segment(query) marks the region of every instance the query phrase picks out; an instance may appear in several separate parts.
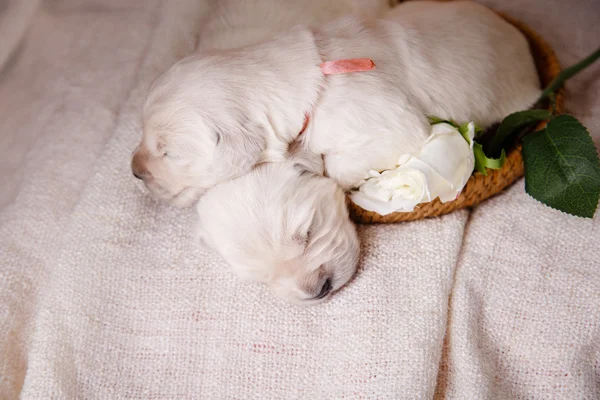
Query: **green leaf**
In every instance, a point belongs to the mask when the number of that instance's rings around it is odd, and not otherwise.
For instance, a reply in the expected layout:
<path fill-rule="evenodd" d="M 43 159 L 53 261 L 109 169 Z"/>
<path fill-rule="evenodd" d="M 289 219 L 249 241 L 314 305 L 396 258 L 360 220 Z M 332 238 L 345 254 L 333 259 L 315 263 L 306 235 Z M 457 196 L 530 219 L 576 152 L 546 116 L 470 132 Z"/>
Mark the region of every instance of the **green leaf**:
<path fill-rule="evenodd" d="M 470 145 L 470 140 L 468 136 L 469 126 L 470 122 L 466 122 L 457 127 L 459 131 L 467 141 Z M 473 123 L 474 127 L 474 137 L 476 138 L 480 136 L 484 131 L 478 124 L 474 123 Z"/>
<path fill-rule="evenodd" d="M 460 126 L 455 122 L 456 121 L 444 119 L 434 116 L 427 116 L 430 125 L 434 125 L 440 123 L 447 123 L 457 128 Z"/>
<path fill-rule="evenodd" d="M 506 156 L 503 148 L 500 158 L 496 159 L 487 157 L 485 153 L 481 144 L 475 142 L 473 148 L 475 159 L 475 169 L 483 174 L 487 176 L 486 168 L 495 169 L 501 168 L 505 161 Z"/>
<path fill-rule="evenodd" d="M 469 135 L 469 123 L 467 122 L 468 123 L 464 123 L 459 126 L 458 129 L 459 132 L 467 142 L 470 146 L 471 142 L 471 139 Z"/>
<path fill-rule="evenodd" d="M 597 208 L 600 195 L 600 163 L 595 146 L 586 128 L 576 119 L 569 115 L 562 115 L 550 120 L 545 129 L 528 135 L 524 137 L 523 150 L 525 169 L 525 186 L 526 192 L 539 201 L 553 208 L 578 216 L 592 218 Z"/>
<path fill-rule="evenodd" d="M 539 121 L 548 120 L 551 116 L 551 112 L 547 110 L 533 109 L 513 113 L 503 119 L 496 133 L 490 143 L 489 148 L 489 154 L 498 154 L 504 142 L 510 137 L 521 132 L 525 128 L 530 126 Z"/>

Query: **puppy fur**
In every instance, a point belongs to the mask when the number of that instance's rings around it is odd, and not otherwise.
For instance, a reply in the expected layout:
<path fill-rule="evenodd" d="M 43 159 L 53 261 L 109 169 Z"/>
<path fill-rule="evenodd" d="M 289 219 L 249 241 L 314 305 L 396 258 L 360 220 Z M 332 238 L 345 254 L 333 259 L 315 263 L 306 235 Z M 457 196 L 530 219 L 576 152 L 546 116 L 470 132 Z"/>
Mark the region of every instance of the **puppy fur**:
<path fill-rule="evenodd" d="M 262 159 L 264 150 L 273 147 L 272 153 L 281 155 L 287 146 L 279 146 L 280 140 L 275 141 L 267 135 L 275 136 L 273 130 L 267 131 L 270 124 L 266 113 L 249 110 L 247 104 L 251 99 L 243 96 L 249 92 L 261 93 L 270 75 L 289 74 L 288 80 L 294 85 L 276 89 L 272 96 L 273 101 L 281 102 L 303 82 L 295 80 L 296 70 L 280 71 L 275 67 L 270 72 L 261 68 L 267 63 L 257 63 L 254 68 L 247 68 L 248 63 L 252 64 L 263 55 L 256 53 L 247 58 L 237 60 L 236 52 L 229 50 L 263 42 L 274 38 L 298 24 L 304 24 L 309 28 L 316 28 L 343 15 L 354 14 L 377 16 L 390 8 L 389 0 L 209 0 L 210 12 L 206 22 L 200 30 L 198 52 L 178 63 L 155 81 L 148 95 L 143 114 L 143 133 L 141 141 L 133 154 L 132 169 L 135 176 L 141 178 L 154 197 L 182 206 L 191 205 L 208 188 L 246 172 Z M 267 58 L 271 67 L 287 54 L 274 47 Z M 279 45 L 289 46 L 294 37 L 289 37 Z M 293 57 L 302 58 L 300 53 Z"/>
<path fill-rule="evenodd" d="M 207 188 L 246 173 L 257 163 L 282 160 L 289 143 L 296 139 L 303 125 L 305 113 L 311 113 L 311 121 L 301 140 L 309 151 L 324 155 L 326 172 L 346 190 L 362 179 L 368 171 L 392 168 L 400 155 L 418 150 L 429 133 L 427 114 L 464 121 L 476 121 L 484 127 L 511 113 L 531 106 L 540 92 L 535 66 L 526 41 L 520 32 L 487 8 L 472 2 L 443 3 L 420 1 L 401 4 L 382 19 L 365 19 L 355 16 L 343 17 L 316 30 L 300 26 L 273 40 L 233 50 L 208 51 L 192 55 L 177 64 L 157 80 L 149 94 L 144 111 L 144 138 L 134 157 L 133 168 L 155 194 L 176 204 L 186 205 L 193 201 Z M 318 66 L 322 61 L 368 56 L 376 61 L 376 70 L 324 77 Z"/>
<path fill-rule="evenodd" d="M 369 170 L 382 170 L 395 167 L 399 155 L 416 151 L 431 132 L 426 116 L 431 115 L 459 121 L 475 121 L 485 128 L 511 113 L 531 107 L 540 94 L 539 79 L 526 39 L 518 30 L 485 7 L 472 2 L 418 2 L 403 3 L 388 14 L 386 20 L 357 22 L 352 18 L 341 19 L 320 29 L 316 36 L 318 48 L 330 60 L 366 56 L 376 61 L 376 70 L 363 73 L 337 75 L 328 77 L 312 116 L 312 121 L 302 139 L 310 151 L 324 154 L 327 173 L 347 190 L 364 178 Z"/>
<path fill-rule="evenodd" d="M 153 168 L 152 177 L 164 180 L 165 197 L 174 195 L 192 202 L 198 193 L 212 187 L 198 202 L 198 236 L 224 258 L 239 276 L 268 284 L 281 298 L 305 304 L 319 302 L 344 285 L 356 271 L 359 247 L 354 227 L 348 218 L 343 191 L 365 176 L 368 170 L 394 167 L 399 155 L 417 149 L 430 132 L 426 114 L 461 120 L 475 120 L 486 126 L 509 113 L 531 105 L 539 93 L 537 77 L 525 40 L 516 30 L 484 8 L 470 3 L 435 4 L 421 2 L 399 7 L 385 19 L 372 21 L 349 16 L 315 31 L 301 27 L 268 42 L 229 51 L 209 51 L 184 59 L 158 81 L 148 98 L 145 113 L 147 143 L 163 155 Z M 324 60 L 370 56 L 378 65 L 372 72 L 323 77 L 318 66 Z M 312 118 L 305 133 L 298 139 L 307 112 Z M 321 175 L 326 170 L 339 184 Z M 301 145 L 289 154 L 288 144 Z"/>
<path fill-rule="evenodd" d="M 355 16 L 343 17 L 316 30 L 300 26 L 273 40 L 233 50 L 204 52 L 192 55 L 178 64 L 157 80 L 148 97 L 144 112 L 144 138 L 133 160 L 148 187 L 160 197 L 180 205 L 190 204 L 207 188 L 246 173 L 257 163 L 282 160 L 289 143 L 297 138 L 307 113 L 311 113 L 311 121 L 301 139 L 309 151 L 324 155 L 326 172 L 345 189 L 352 187 L 372 169 L 380 170 L 394 167 L 400 155 L 418 150 L 429 133 L 427 114 L 464 121 L 474 120 L 485 127 L 511 113 L 531 106 L 540 92 L 535 66 L 526 41 L 520 32 L 487 8 L 472 2 L 443 3 L 420 1 L 400 4 L 382 19 L 366 19 Z M 323 76 L 318 65 L 323 61 L 367 56 L 375 61 L 376 69 L 372 71 L 329 76 Z M 144 161 L 136 164 L 136 156 Z"/>
<path fill-rule="evenodd" d="M 322 301 L 349 281 L 356 271 L 359 255 L 359 243 L 354 225 L 350 222 L 345 202 L 345 194 L 333 180 L 323 177 L 322 157 L 297 150 L 293 155 L 283 162 L 262 164 L 243 176 L 218 185 L 209 190 L 200 200 L 197 207 L 199 217 L 197 235 L 205 244 L 214 249 L 230 264 L 239 277 L 268 284 L 277 296 L 294 303 L 313 304 Z"/>

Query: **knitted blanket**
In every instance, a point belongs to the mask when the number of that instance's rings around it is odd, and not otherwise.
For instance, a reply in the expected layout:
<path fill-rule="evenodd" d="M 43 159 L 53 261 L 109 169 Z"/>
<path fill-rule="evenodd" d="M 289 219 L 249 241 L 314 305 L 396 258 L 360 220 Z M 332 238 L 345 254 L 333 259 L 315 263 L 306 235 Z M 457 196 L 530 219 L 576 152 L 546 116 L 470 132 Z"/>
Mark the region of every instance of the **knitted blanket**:
<path fill-rule="evenodd" d="M 526 195 L 522 182 L 471 211 L 463 210 L 441 218 L 387 226 L 361 226 L 362 258 L 358 276 L 328 302 L 314 307 L 291 306 L 273 298 L 264 286 L 239 282 L 217 255 L 195 248 L 191 232 L 193 212 L 157 204 L 137 190 L 129 169 L 129 157 L 139 138 L 141 104 L 153 78 L 194 48 L 210 0 L 56 0 L 52 1 L 0 0 L 0 345 L 0 398 L 49 399 L 287 399 L 384 399 L 596 399 L 600 397 L 600 220 L 582 220 L 547 208 Z M 485 0 L 487 4 L 526 22 L 550 42 L 565 66 L 598 47 L 600 12 L 597 0 Z M 568 84 L 568 109 L 585 124 L 600 145 L 600 68 L 596 65 Z"/>

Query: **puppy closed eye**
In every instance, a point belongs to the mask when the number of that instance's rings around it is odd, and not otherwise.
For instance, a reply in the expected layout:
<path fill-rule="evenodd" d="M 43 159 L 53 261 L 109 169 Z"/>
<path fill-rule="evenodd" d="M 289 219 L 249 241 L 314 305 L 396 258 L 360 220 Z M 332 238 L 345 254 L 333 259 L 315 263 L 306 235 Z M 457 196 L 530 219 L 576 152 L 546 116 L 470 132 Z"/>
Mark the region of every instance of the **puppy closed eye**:
<path fill-rule="evenodd" d="M 175 153 L 167 151 L 163 151 L 161 158 L 170 160 L 171 161 L 176 162 L 180 162 L 184 161 L 184 159 Z"/>
<path fill-rule="evenodd" d="M 176 149 L 172 147 L 167 147 L 166 143 L 161 143 L 157 146 L 157 150 L 160 155 L 161 158 L 165 158 L 173 160 L 177 160 L 180 158 L 178 154 L 177 153 Z"/>
<path fill-rule="evenodd" d="M 165 143 L 162 140 L 158 142 L 156 146 L 156 153 L 157 153 L 159 157 L 164 158 L 170 157 L 172 156 L 168 151 Z"/>

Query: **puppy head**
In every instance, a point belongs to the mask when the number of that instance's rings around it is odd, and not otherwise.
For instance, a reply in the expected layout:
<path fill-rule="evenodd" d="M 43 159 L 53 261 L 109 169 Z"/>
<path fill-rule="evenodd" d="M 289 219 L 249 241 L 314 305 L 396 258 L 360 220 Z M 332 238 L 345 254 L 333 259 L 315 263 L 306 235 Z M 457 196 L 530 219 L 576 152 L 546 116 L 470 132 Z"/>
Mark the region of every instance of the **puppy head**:
<path fill-rule="evenodd" d="M 355 228 L 349 219 L 342 190 L 331 180 L 314 173 L 315 162 L 293 158 L 287 161 L 260 165 L 247 175 L 219 185 L 208 191 L 201 199 L 198 205 L 199 221 L 198 225 L 199 237 L 209 246 L 215 249 L 233 268 L 240 277 L 265 283 L 280 297 L 295 303 L 310 304 L 322 301 L 349 281 L 356 271 L 359 254 L 359 243 Z"/>
<path fill-rule="evenodd" d="M 246 173 L 257 163 L 266 145 L 265 128 L 259 121 L 248 98 L 246 84 L 238 71 L 232 71 L 226 59 L 219 62 L 224 56 L 205 57 L 193 56 L 178 63 L 155 81 L 148 95 L 144 108 L 143 133 L 141 141 L 133 153 L 131 166 L 134 176 L 141 179 L 154 196 L 178 206 L 188 206 L 197 200 L 205 190 L 219 183 Z"/>

